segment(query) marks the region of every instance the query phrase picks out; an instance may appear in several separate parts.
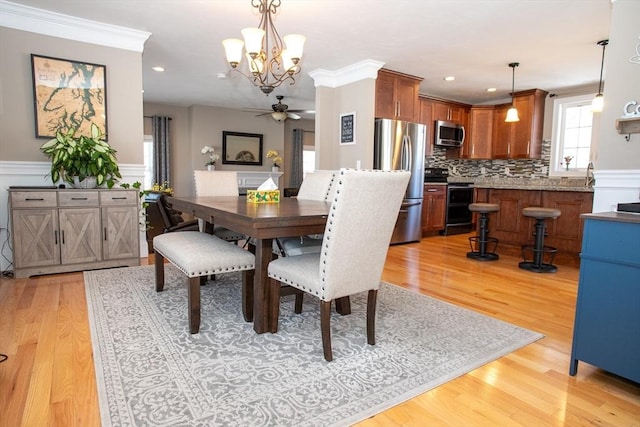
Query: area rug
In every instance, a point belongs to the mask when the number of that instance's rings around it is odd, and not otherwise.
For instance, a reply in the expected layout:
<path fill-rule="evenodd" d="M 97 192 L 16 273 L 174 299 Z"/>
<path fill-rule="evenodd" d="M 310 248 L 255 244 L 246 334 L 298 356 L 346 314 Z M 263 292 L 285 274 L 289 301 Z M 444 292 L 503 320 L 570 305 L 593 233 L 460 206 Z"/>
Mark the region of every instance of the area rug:
<path fill-rule="evenodd" d="M 334 361 L 324 361 L 320 334 L 318 300 L 305 295 L 303 314 L 293 313 L 293 299 L 283 297 L 278 334 L 255 334 L 251 323 L 244 322 L 241 310 L 241 273 L 221 275 L 201 288 L 202 321 L 199 335 L 188 334 L 186 278 L 168 264 L 165 291 L 155 292 L 153 266 L 84 272 L 101 413 L 103 426 L 345 426 L 355 423 L 400 403 L 541 338 L 540 334 L 383 282 L 379 290 L 375 347 L 366 343 L 366 293 L 352 297 L 352 315 L 342 316 L 334 313 L 331 320 Z"/>

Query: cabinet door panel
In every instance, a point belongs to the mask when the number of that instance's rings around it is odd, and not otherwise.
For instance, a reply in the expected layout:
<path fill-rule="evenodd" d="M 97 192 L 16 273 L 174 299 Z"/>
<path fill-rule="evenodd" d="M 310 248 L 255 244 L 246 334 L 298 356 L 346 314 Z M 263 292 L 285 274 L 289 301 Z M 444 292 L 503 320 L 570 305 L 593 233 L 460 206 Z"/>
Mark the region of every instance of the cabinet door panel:
<path fill-rule="evenodd" d="M 498 238 L 500 242 L 511 244 L 518 245 L 528 242 L 532 239 L 533 227 L 533 221 L 529 221 L 528 218 L 522 215 L 522 209 L 526 207 L 535 206 L 540 206 L 541 200 L 540 191 L 518 190 L 490 190 L 489 199 L 489 203 L 494 203 L 499 205 L 499 210 L 494 221 L 489 220 L 489 231 L 491 236 Z"/>
<path fill-rule="evenodd" d="M 85 209 L 61 209 L 59 213 L 60 217 L 61 251 L 61 262 L 70 264 L 75 263 L 94 262 L 102 259 L 100 224 L 100 212 L 99 208 L 87 208 Z"/>
<path fill-rule="evenodd" d="M 511 105 L 501 105 L 496 107 L 494 113 L 494 120 L 492 144 L 492 158 L 499 159 L 505 159 L 509 157 L 509 146 L 514 124 L 505 122 L 506 114 L 510 106 Z"/>
<path fill-rule="evenodd" d="M 129 206 L 117 207 L 113 207 L 103 208 L 102 214 L 103 218 L 103 255 L 105 260 L 123 258 L 138 257 L 138 210 L 136 206 Z"/>
<path fill-rule="evenodd" d="M 542 206 L 544 207 L 560 209 L 561 213 L 560 217 L 554 220 L 547 221 L 547 236 L 545 239 L 545 244 L 555 247 L 562 251 L 569 251 L 575 253 L 579 253 L 581 249 L 581 245 L 583 230 L 583 222 L 580 218 L 580 214 L 592 212 L 593 193 L 565 192 L 557 192 L 545 191 L 542 195 Z"/>
<path fill-rule="evenodd" d="M 418 82 L 412 79 L 404 78 L 398 78 L 396 82 L 396 96 L 398 108 L 397 115 L 398 113 L 398 119 L 413 122 L 417 122 L 419 117 L 418 96 Z"/>
<path fill-rule="evenodd" d="M 376 82 L 376 95 L 375 106 L 376 104 L 375 113 L 376 117 L 394 119 L 396 116 L 396 106 L 394 92 L 395 79 L 387 74 L 380 72 L 378 75 Z"/>
<path fill-rule="evenodd" d="M 56 209 L 25 209 L 25 210 L 15 209 L 12 214 L 14 249 L 14 262 L 16 268 L 56 265 L 60 263 L 60 254 L 58 242 L 58 215 Z"/>

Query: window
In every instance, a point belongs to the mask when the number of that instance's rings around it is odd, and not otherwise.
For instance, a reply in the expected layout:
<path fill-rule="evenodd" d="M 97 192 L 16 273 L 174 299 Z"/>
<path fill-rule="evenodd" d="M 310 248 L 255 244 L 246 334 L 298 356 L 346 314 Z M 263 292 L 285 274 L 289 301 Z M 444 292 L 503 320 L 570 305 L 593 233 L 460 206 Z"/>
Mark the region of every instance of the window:
<path fill-rule="evenodd" d="M 143 149 L 144 151 L 144 178 L 143 189 L 151 189 L 153 185 L 153 165 L 154 153 L 153 136 L 149 135 L 144 135 Z"/>
<path fill-rule="evenodd" d="M 592 154 L 595 150 L 595 136 L 597 128 L 597 116 L 591 110 L 591 104 L 594 94 L 561 98 L 554 99 L 554 108 L 550 165 L 549 175 L 564 176 L 583 175 L 593 158 Z"/>
<path fill-rule="evenodd" d="M 315 164 L 316 162 L 315 157 L 315 146 L 305 145 L 303 147 L 303 178 L 308 172 L 312 172 L 316 169 Z"/>

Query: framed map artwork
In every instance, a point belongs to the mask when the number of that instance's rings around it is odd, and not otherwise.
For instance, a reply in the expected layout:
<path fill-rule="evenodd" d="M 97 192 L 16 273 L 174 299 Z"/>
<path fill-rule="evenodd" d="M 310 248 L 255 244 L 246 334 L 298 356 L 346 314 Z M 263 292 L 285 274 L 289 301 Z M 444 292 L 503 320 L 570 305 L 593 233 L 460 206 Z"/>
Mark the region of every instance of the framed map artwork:
<path fill-rule="evenodd" d="M 54 138 L 57 130 L 77 129 L 76 136 L 85 135 L 91 135 L 91 124 L 94 123 L 107 135 L 106 66 L 31 54 L 34 97 L 35 125 L 35 137 L 40 138 Z"/>

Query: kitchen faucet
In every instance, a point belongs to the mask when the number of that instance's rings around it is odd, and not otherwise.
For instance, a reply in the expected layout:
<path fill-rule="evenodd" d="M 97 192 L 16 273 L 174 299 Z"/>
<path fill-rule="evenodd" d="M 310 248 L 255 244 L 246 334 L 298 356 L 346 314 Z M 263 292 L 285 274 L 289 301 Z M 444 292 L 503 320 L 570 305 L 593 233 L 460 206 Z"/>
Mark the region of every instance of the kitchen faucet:
<path fill-rule="evenodd" d="M 585 187 L 589 187 L 593 185 L 594 181 L 594 178 L 593 173 L 594 167 L 593 162 L 590 161 L 588 164 L 586 174 L 585 183 Z"/>

